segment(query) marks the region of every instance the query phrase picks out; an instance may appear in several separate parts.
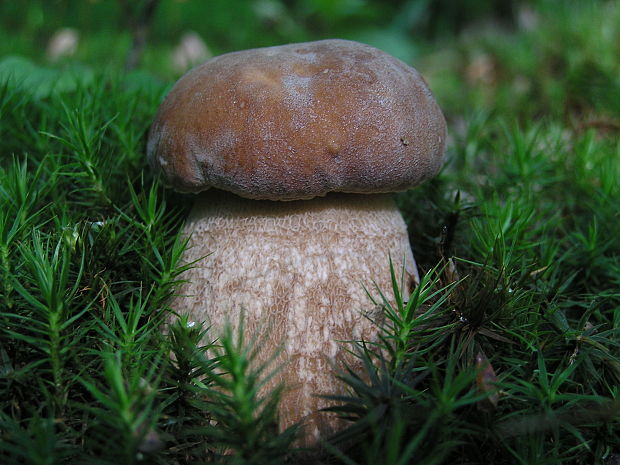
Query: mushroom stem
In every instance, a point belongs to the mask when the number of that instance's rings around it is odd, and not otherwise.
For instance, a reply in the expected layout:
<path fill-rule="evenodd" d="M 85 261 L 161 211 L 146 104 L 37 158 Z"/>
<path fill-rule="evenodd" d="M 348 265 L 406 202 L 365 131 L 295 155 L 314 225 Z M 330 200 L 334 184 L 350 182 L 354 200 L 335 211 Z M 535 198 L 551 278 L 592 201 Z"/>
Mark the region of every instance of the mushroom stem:
<path fill-rule="evenodd" d="M 405 286 L 411 288 L 418 278 L 405 223 L 390 194 L 331 194 L 316 199 L 285 202 L 248 200 L 226 192 L 211 190 L 199 195 L 185 226 L 185 233 L 191 238 L 184 259 L 188 263 L 205 257 L 182 277 L 188 281 L 180 290 L 172 305 L 177 311 L 190 313 L 192 320 L 207 321 L 216 332 L 227 323 L 237 325 L 243 312 L 245 337 L 249 340 L 261 331 L 268 331 L 261 354 L 265 359 L 277 352 L 276 363 L 284 365 L 267 387 L 283 382 L 285 389 L 279 408 L 281 430 L 303 420 L 302 445 L 312 446 L 335 430 L 339 421 L 319 410 L 329 403 L 317 395 L 343 394 L 345 389 L 334 375 L 334 368 L 355 362 L 342 341 L 362 340 L 377 341 L 382 315 L 381 307 L 373 304 L 365 289 L 375 295 L 377 287 L 390 296 L 391 283 L 388 256 L 392 258 L 396 270 L 405 269 Z"/>

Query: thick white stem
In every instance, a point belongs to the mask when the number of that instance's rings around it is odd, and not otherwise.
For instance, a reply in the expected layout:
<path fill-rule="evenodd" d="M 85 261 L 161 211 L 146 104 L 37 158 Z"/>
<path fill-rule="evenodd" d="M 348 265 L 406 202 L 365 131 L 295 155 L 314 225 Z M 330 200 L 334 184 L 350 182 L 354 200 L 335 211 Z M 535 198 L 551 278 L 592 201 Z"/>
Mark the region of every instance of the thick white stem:
<path fill-rule="evenodd" d="M 378 299 L 377 286 L 387 296 L 392 296 L 389 266 L 389 255 L 399 276 L 404 263 L 406 292 L 418 279 L 404 221 L 391 196 L 387 194 L 370 195 L 334 194 L 312 200 L 281 202 L 250 200 L 219 191 L 210 191 L 199 195 L 185 227 L 185 233 L 190 236 L 189 247 L 184 258 L 188 263 L 205 256 L 195 267 L 182 276 L 189 282 L 181 288 L 172 306 L 180 313 L 189 313 L 194 321 L 207 321 L 217 333 L 227 321 L 235 327 L 243 311 L 246 340 L 260 335 L 264 360 L 280 349 L 276 362 L 284 366 L 270 385 L 282 382 L 287 386 L 279 408 L 281 429 L 303 420 L 305 427 L 302 444 L 311 445 L 337 428 L 338 423 L 332 416 L 318 411 L 329 403 L 316 395 L 325 394 L 344 394 L 344 388 L 334 375 L 334 369 L 346 363 L 355 364 L 344 341 L 359 340 L 373 341 L 377 339 L 382 310 L 373 304 L 365 289 Z"/>

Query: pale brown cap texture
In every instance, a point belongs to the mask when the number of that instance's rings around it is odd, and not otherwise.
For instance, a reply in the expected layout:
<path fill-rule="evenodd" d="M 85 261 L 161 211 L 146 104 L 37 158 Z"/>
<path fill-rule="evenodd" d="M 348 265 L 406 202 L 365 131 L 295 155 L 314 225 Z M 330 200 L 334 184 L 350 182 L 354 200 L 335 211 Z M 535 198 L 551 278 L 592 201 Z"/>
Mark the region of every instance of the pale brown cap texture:
<path fill-rule="evenodd" d="M 166 181 L 179 191 L 198 192 L 213 187 L 232 192 L 246 198 L 278 200 L 308 199 L 331 192 L 372 193 L 400 191 L 414 186 L 437 174 L 442 164 L 446 135 L 445 119 L 419 72 L 401 61 L 375 48 L 356 42 L 341 40 L 324 40 L 236 52 L 219 56 L 192 70 L 179 80 L 161 105 L 149 135 L 147 153 L 151 165 L 162 173 Z"/>

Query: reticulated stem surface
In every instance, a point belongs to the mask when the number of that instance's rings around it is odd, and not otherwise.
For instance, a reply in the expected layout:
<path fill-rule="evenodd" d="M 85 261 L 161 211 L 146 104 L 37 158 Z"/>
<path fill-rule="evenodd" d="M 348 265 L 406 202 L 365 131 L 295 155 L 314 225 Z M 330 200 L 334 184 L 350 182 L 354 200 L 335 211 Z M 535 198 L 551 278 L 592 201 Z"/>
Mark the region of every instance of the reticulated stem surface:
<path fill-rule="evenodd" d="M 371 301 L 365 289 L 371 292 L 379 303 L 377 285 L 386 296 L 391 296 L 389 255 L 399 276 L 405 261 L 405 288 L 417 281 L 417 272 L 408 239 L 406 225 L 391 196 L 387 194 L 370 195 L 334 194 L 310 200 L 283 202 L 249 200 L 220 191 L 209 191 L 198 196 L 184 230 L 191 240 L 184 258 L 187 263 L 205 257 L 182 277 L 189 281 L 179 291 L 173 305 L 179 313 L 189 313 L 193 321 L 207 321 L 216 333 L 228 322 L 236 327 L 243 312 L 246 341 L 258 336 L 263 347 L 261 355 L 265 360 L 279 350 L 276 363 L 285 365 L 269 386 L 284 381 L 286 388 L 280 406 L 281 429 L 304 419 L 306 427 L 302 443 L 309 446 L 336 429 L 337 420 L 318 410 L 328 405 L 318 394 L 344 394 L 344 388 L 334 375 L 334 368 L 355 362 L 347 351 L 347 340 L 375 341 L 383 311 Z"/>

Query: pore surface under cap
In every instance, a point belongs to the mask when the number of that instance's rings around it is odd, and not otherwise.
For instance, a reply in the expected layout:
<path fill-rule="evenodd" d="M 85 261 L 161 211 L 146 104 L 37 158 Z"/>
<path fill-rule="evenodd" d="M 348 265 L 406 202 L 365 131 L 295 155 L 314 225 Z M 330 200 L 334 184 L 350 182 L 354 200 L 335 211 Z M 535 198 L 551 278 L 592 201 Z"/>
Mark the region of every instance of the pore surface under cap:
<path fill-rule="evenodd" d="M 179 80 L 161 106 L 150 133 L 147 152 L 151 164 L 162 172 L 167 181 L 181 191 L 199 192 L 213 186 L 248 198 L 282 200 L 311 198 L 332 191 L 359 193 L 400 191 L 412 187 L 435 175 L 441 167 L 445 141 L 445 120 L 422 78 L 414 69 L 378 49 L 359 43 L 341 40 L 326 40 L 230 53 L 215 58 L 193 70 Z"/>

